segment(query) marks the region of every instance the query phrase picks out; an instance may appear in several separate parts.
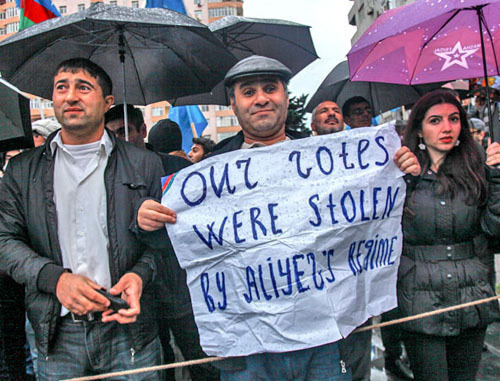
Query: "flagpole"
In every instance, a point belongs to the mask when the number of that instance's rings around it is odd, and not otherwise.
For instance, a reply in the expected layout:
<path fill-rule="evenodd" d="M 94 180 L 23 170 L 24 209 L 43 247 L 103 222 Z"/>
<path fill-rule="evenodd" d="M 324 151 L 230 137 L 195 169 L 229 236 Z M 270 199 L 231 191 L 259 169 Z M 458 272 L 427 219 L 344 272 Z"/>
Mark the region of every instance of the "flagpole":
<path fill-rule="evenodd" d="M 196 138 L 198 138 L 197 132 L 195 127 L 195 123 L 190 123 L 191 128 L 193 137 Z"/>

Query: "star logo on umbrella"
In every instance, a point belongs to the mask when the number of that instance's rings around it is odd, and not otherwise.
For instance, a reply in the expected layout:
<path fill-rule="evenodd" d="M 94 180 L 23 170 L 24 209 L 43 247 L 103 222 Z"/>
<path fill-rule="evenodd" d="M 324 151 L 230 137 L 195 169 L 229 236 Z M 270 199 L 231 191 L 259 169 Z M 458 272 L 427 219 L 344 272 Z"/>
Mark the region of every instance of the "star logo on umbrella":
<path fill-rule="evenodd" d="M 480 49 L 479 48 L 463 49 L 460 40 L 455 45 L 451 51 L 445 52 L 434 52 L 434 54 L 440 57 L 446 59 L 441 69 L 443 71 L 454 65 L 458 65 L 463 67 L 467 69 L 469 68 L 467 63 L 466 58 L 470 56 Z"/>

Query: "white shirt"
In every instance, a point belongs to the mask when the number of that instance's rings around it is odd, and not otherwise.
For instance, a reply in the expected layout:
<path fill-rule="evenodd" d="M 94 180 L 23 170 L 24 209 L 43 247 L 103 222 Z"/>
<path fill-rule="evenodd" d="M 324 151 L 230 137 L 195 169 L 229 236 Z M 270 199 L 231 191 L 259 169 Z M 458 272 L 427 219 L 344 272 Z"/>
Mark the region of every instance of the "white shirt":
<path fill-rule="evenodd" d="M 100 141 L 81 145 L 63 145 L 59 132 L 50 143 L 51 153 L 55 155 L 54 174 L 54 201 L 56 206 L 57 222 L 57 230 L 62 254 L 63 266 L 70 269 L 73 273 L 85 276 L 108 290 L 111 286 L 111 280 L 108 249 L 109 243 L 107 225 L 107 207 L 104 174 L 108 159 L 113 147 L 111 139 L 105 131 Z M 65 315 L 68 311 L 63 307 L 61 315 Z"/>

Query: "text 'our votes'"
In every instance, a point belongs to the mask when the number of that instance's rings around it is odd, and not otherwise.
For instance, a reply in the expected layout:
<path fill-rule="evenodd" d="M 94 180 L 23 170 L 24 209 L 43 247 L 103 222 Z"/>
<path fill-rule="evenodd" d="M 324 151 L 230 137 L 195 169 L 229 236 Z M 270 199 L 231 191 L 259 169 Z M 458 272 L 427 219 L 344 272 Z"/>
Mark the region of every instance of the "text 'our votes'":
<path fill-rule="evenodd" d="M 354 170 L 367 170 L 373 166 L 385 166 L 390 159 L 389 153 L 384 145 L 384 136 L 377 136 L 373 140 L 363 139 L 352 142 L 337 142 L 331 145 L 321 145 L 315 150 L 314 155 L 305 155 L 301 150 L 295 150 L 289 153 L 286 159 L 292 165 L 297 176 L 304 179 L 314 176 L 329 176 L 337 173 L 342 174 Z M 255 168 L 252 164 L 252 157 L 231 162 L 226 162 L 222 167 L 217 163 L 202 171 L 193 171 L 187 175 L 183 181 L 180 192 L 183 201 L 190 207 L 201 205 L 206 199 L 211 197 L 210 193 L 219 199 L 226 194 L 235 194 L 239 189 L 235 186 L 236 178 L 242 179 L 241 183 L 246 190 L 252 190 L 259 186 L 259 168 Z"/>

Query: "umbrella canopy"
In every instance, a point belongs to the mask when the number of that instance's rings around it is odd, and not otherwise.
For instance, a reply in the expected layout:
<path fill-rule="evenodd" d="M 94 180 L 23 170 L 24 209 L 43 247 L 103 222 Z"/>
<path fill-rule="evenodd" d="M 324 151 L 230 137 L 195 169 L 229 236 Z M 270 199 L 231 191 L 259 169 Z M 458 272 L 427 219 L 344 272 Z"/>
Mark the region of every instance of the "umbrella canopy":
<path fill-rule="evenodd" d="M 53 76 L 56 66 L 65 59 L 80 57 L 88 58 L 105 69 L 112 78 L 116 102 L 144 105 L 174 97 L 208 91 L 219 82 L 236 60 L 206 26 L 189 17 L 167 9 L 118 7 L 96 3 L 86 10 L 70 15 L 49 20 L 25 29 L 0 43 L 0 70 L 5 78 L 24 91 L 51 99 Z M 126 100 L 124 93 L 126 87 Z"/>
<path fill-rule="evenodd" d="M 0 104 L 0 152 L 3 152 L 15 149 L 30 148 L 34 146 L 30 118 L 29 99 L 24 96 L 19 90 L 0 78 L 0 99 L 2 100 Z"/>
<path fill-rule="evenodd" d="M 465 78 L 500 75 L 500 69 L 496 54 L 500 54 L 500 0 L 419 0 L 393 11 L 370 27 L 348 53 L 348 57 L 351 79 L 357 81 L 372 81 L 405 84 L 419 84 Z M 489 93 L 487 86 L 487 106 L 490 125 L 492 121 Z M 497 134 L 495 126 L 490 126 L 492 141 Z"/>
<path fill-rule="evenodd" d="M 415 86 L 385 83 L 360 81 L 354 82 L 349 79 L 349 69 L 347 61 L 343 61 L 336 66 L 327 76 L 321 84 L 306 106 L 306 111 L 311 113 L 317 105 L 326 100 L 335 101 L 341 108 L 348 98 L 356 96 L 361 96 L 367 99 L 376 115 L 400 106 L 406 106 L 414 103 L 424 94 L 429 91 L 439 87 L 442 83 L 419 85 Z"/>
<path fill-rule="evenodd" d="M 398 83 L 403 84 L 417 84 L 484 76 L 486 68 L 487 76 L 500 75 L 497 57 L 500 46 L 500 0 L 418 0 L 413 3 L 392 11 L 387 15 L 382 15 L 363 35 L 347 55 L 352 80 Z"/>
<path fill-rule="evenodd" d="M 305 25 L 283 20 L 250 18 L 237 16 L 228 16 L 209 24 L 209 28 L 228 49 L 239 60 L 255 54 L 276 59 L 284 64 L 295 74 L 319 57 L 316 53 L 310 32 L 310 27 Z M 173 98 L 169 101 L 175 105 L 206 104 L 230 105 L 224 86 L 221 81 L 211 92 L 182 98 Z"/>

